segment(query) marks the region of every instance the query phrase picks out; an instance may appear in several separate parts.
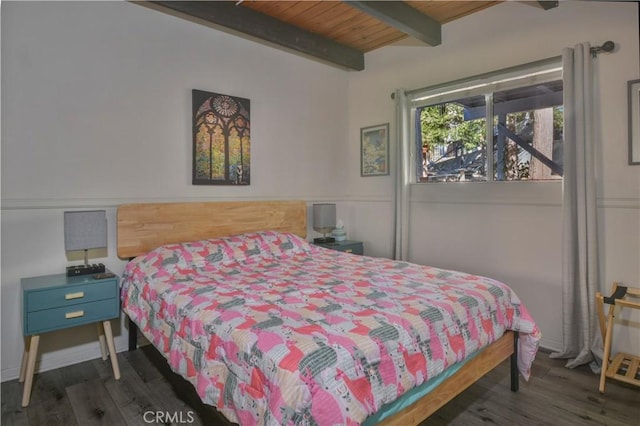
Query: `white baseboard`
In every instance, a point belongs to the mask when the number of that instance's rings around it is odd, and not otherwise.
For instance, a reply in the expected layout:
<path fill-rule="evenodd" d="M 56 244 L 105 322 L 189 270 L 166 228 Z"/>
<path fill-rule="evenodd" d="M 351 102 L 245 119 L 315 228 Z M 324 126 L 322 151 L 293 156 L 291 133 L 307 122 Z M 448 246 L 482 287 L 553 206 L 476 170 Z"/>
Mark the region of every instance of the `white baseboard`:
<path fill-rule="evenodd" d="M 46 356 L 42 361 L 37 362 L 35 368 L 35 374 L 40 373 L 99 358 L 102 356 L 98 342 L 89 346 L 70 348 L 60 352 Z M 1 375 L 0 382 L 10 381 L 18 378 L 20 371 L 20 365 L 4 369 L 0 373 Z M 117 353 L 128 350 L 128 342 L 127 335 L 119 338 L 114 339 L 115 348 Z"/>
<path fill-rule="evenodd" d="M 36 373 L 43 372 L 99 358 L 102 357 L 98 343 L 95 344 L 88 348 L 71 348 L 59 354 L 47 357 L 45 362 L 36 364 Z M 556 352 L 561 350 L 562 342 L 543 338 L 540 343 L 540 347 L 551 352 Z M 17 379 L 19 375 L 20 366 L 5 369 L 1 371 L 1 382 Z M 128 350 L 128 335 L 113 339 L 118 353 Z M 149 343 L 143 336 L 139 335 L 138 339 L 139 347 Z"/>
<path fill-rule="evenodd" d="M 563 344 L 563 342 L 551 339 L 546 339 L 543 337 L 540 342 L 539 347 L 551 352 L 557 352 L 561 351 Z"/>

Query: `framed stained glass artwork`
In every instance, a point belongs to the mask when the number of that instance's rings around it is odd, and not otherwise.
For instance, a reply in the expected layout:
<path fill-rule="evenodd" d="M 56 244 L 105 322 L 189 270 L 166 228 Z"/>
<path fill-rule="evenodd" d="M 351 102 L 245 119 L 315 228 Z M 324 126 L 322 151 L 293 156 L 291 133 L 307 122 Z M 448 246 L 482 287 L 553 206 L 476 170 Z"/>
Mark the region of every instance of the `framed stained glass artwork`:
<path fill-rule="evenodd" d="M 361 177 L 389 175 L 389 123 L 369 127 L 361 128 Z"/>
<path fill-rule="evenodd" d="M 192 184 L 197 185 L 250 185 L 250 147 L 251 143 L 250 132 L 250 103 L 249 99 L 198 90 L 193 89 L 192 94 L 193 116 L 193 168 Z"/>

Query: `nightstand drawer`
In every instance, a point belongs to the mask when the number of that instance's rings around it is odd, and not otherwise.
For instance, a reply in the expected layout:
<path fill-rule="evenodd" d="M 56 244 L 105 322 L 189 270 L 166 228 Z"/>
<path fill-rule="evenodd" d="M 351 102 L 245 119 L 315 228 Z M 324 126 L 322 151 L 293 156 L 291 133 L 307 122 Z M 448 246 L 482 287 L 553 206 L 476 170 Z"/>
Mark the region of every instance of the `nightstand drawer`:
<path fill-rule="evenodd" d="M 115 318 L 119 316 L 119 298 L 111 298 L 113 299 L 102 300 L 91 302 L 27 313 L 25 318 L 24 331 L 25 335 L 39 334 L 44 332 L 66 328 L 99 321 L 102 321 Z"/>
<path fill-rule="evenodd" d="M 334 248 L 334 250 L 361 255 L 363 255 L 363 243 L 361 242 L 353 242 L 355 243 L 341 245 L 338 247 Z"/>
<path fill-rule="evenodd" d="M 345 240 L 343 241 L 338 241 L 327 243 L 313 243 L 316 245 L 325 248 L 338 251 L 360 255 L 363 255 L 363 244 L 361 241 Z"/>
<path fill-rule="evenodd" d="M 54 308 L 71 306 L 111 298 L 118 298 L 118 289 L 117 280 L 113 279 L 108 281 L 96 282 L 89 284 L 73 285 L 61 286 L 56 288 L 44 289 L 37 291 L 32 291 L 26 294 L 25 308 L 27 312 L 31 312 Z"/>

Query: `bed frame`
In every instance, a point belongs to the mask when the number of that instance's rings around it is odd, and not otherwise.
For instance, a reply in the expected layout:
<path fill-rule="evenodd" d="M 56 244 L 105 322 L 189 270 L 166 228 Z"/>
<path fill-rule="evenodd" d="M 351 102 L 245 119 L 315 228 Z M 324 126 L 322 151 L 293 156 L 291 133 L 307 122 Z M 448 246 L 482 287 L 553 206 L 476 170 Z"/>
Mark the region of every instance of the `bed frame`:
<path fill-rule="evenodd" d="M 164 244 L 183 242 L 222 237 L 247 232 L 274 230 L 293 233 L 305 239 L 307 232 L 307 210 L 305 201 L 238 201 L 230 202 L 159 203 L 147 204 L 128 204 L 119 206 L 117 214 L 117 251 L 120 258 L 131 259 Z M 430 393 L 407 408 L 382 421 L 379 425 L 417 425 L 504 361 L 510 357 L 511 370 L 510 375 L 512 391 L 517 391 L 519 386 L 519 374 L 517 368 L 517 354 L 518 332 L 508 331 L 499 339 L 483 350 Z M 129 350 L 137 349 L 137 325 L 129 319 Z"/>

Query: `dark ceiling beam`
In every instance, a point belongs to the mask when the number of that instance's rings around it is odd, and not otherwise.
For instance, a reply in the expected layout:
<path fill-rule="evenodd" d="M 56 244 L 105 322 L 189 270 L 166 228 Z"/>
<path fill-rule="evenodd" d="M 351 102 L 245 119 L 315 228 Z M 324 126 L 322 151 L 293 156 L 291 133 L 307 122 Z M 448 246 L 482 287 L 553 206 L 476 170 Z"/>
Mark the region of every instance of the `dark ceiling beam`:
<path fill-rule="evenodd" d="M 441 45 L 441 24 L 435 20 L 403 2 L 397 1 L 345 1 L 345 4 L 349 5 L 372 16 L 381 21 L 407 34 L 432 46 Z"/>
<path fill-rule="evenodd" d="M 233 1 L 151 1 L 139 3 L 146 3 L 158 10 L 178 12 L 179 16 L 186 15 L 200 21 L 205 21 L 222 30 L 231 30 L 234 34 L 238 34 L 263 41 L 273 46 L 277 46 L 309 56 L 340 67 L 359 71 L 364 69 L 364 54 L 360 51 L 299 28 L 248 8 L 237 4 Z"/>
<path fill-rule="evenodd" d="M 548 10 L 559 6 L 559 1 L 539 1 L 537 2 L 544 10 Z"/>

